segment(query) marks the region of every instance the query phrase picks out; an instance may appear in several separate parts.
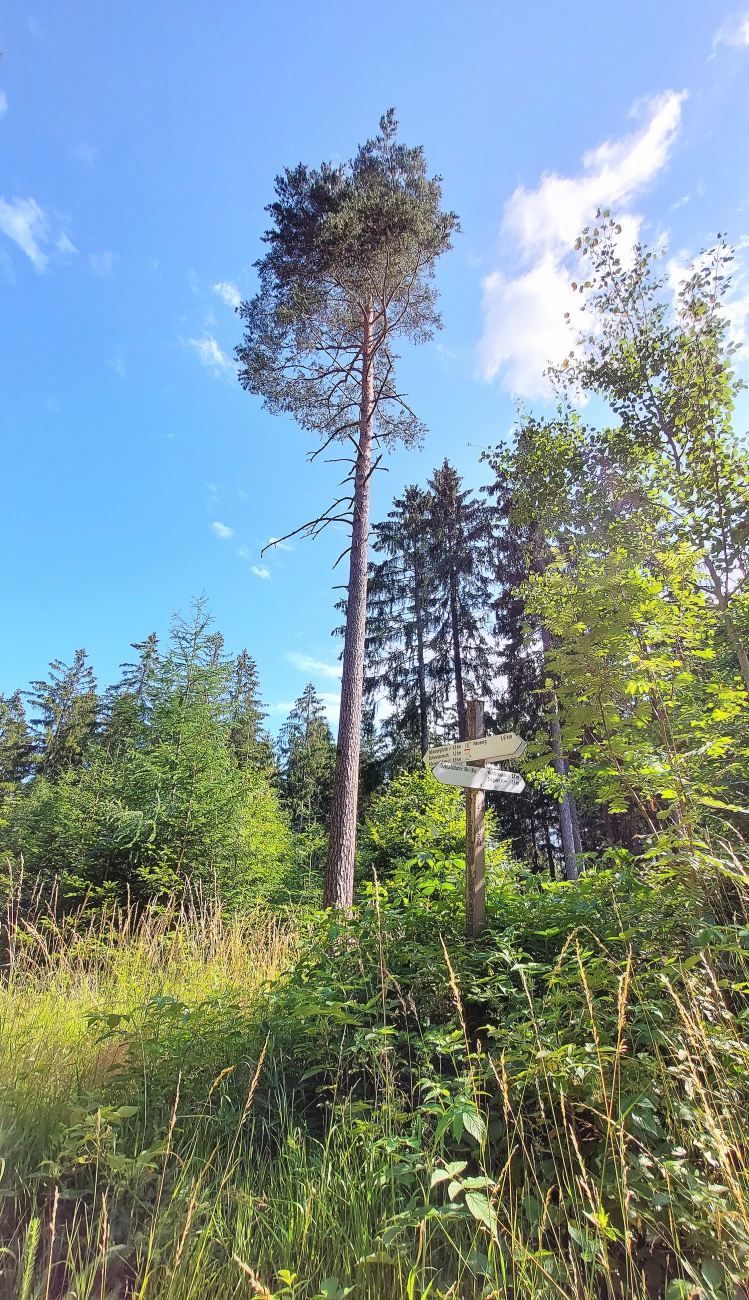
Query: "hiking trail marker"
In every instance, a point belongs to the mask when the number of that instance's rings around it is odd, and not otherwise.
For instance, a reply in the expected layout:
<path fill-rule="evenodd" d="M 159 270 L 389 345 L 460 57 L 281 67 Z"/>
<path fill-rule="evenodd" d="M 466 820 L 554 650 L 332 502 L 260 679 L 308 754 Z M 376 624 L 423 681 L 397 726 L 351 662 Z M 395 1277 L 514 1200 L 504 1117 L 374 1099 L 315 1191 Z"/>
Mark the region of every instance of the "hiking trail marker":
<path fill-rule="evenodd" d="M 464 741 L 435 746 L 428 749 L 423 761 L 429 767 L 433 769 L 438 765 L 473 762 L 479 760 L 509 760 L 521 757 L 527 747 L 526 742 L 513 732 L 486 737 L 469 738 Z"/>
<path fill-rule="evenodd" d="M 484 823 L 485 790 L 517 795 L 525 788 L 525 782 L 519 774 L 483 765 L 488 760 L 509 760 L 521 757 L 527 746 L 525 741 L 514 732 L 484 738 L 484 700 L 466 701 L 466 720 L 468 736 L 467 740 L 429 748 L 423 760 L 440 783 L 466 788 L 466 931 L 469 938 L 478 936 L 485 926 L 485 856 Z"/>
<path fill-rule="evenodd" d="M 486 768 L 476 768 L 460 763 L 442 763 L 433 768 L 433 774 L 440 783 L 462 787 L 467 789 L 506 793 L 520 793 L 525 787 L 525 782 L 519 774 L 498 769 Z"/>

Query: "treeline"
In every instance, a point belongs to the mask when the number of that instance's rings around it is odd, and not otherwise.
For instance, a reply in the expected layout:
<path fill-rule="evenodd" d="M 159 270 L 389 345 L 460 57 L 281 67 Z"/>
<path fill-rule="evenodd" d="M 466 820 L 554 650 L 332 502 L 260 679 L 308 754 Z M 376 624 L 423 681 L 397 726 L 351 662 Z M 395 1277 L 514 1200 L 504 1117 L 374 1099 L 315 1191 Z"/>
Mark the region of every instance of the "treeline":
<path fill-rule="evenodd" d="M 574 879 L 589 856 L 614 864 L 630 855 L 665 855 L 670 864 L 747 832 L 749 813 L 749 457 L 733 426 L 734 403 L 744 384 L 735 377 L 724 303 L 731 252 L 722 242 L 698 263 L 673 297 L 655 254 L 638 246 L 626 264 L 619 259 L 619 227 L 605 214 L 579 241 L 590 275 L 581 287 L 585 329 L 553 377 L 558 405 L 549 419 L 522 412 L 508 441 L 484 453 L 485 486 L 471 492 L 447 460 L 421 485 L 408 486 L 372 531 L 366 618 L 360 821 L 399 769 L 423 773 L 421 758 L 430 741 L 465 735 L 466 699 L 484 697 L 489 731 L 515 730 L 528 739 L 523 797 L 493 797 L 496 833 L 530 869 Z M 168 646 L 144 640 L 117 685 L 100 694 L 83 650 L 70 667 L 55 662 L 47 680 L 0 702 L 0 851 L 40 873 L 62 875 L 68 893 L 152 895 L 170 891 L 187 879 L 218 886 L 228 899 L 300 889 L 301 874 L 318 887 L 335 814 L 336 748 L 313 685 L 299 699 L 274 745 L 265 729 L 255 665 L 247 650 L 232 659 L 199 601 L 192 620 L 175 619 Z"/>
<path fill-rule="evenodd" d="M 533 782 L 522 799 L 495 799 L 499 827 L 527 863 L 576 877 L 586 854 L 661 852 L 676 857 L 747 829 L 749 733 L 749 600 L 749 459 L 732 426 L 734 401 L 744 384 L 735 377 L 724 302 L 731 252 L 723 242 L 698 262 L 673 297 L 655 254 L 638 246 L 626 265 L 619 256 L 619 228 L 607 213 L 577 241 L 590 277 L 581 287 L 584 329 L 564 363 L 551 373 L 559 405 L 548 420 L 521 411 L 510 440 L 482 456 L 488 475 L 484 490 L 469 493 L 447 460 L 425 484 L 409 486 L 373 531 L 376 557 L 370 567 L 365 688 L 372 720 L 375 703 L 390 710 L 379 735 L 381 762 L 414 759 L 434 737 L 465 736 L 465 700 L 471 694 L 488 699 L 490 729 L 517 731 L 532 741 L 526 763 Z M 585 418 L 588 401 L 605 414 L 600 424 Z"/>
<path fill-rule="evenodd" d="M 323 836 L 334 754 L 333 739 L 313 686 L 308 686 L 282 729 L 276 747 L 265 728 L 256 665 L 247 650 L 229 657 L 202 600 L 197 600 L 191 618 L 174 617 L 168 644 L 162 649 L 155 634 L 133 646 L 136 656 L 116 685 L 100 693 L 85 651 L 79 649 L 71 665 L 53 661 L 48 678 L 0 700 L 0 851 L 19 867 L 22 858 L 29 876 L 57 880 L 66 898 L 100 901 L 128 896 L 136 902 L 180 890 L 185 883 L 215 889 L 233 903 L 296 890 L 302 861 L 313 862 Z"/>

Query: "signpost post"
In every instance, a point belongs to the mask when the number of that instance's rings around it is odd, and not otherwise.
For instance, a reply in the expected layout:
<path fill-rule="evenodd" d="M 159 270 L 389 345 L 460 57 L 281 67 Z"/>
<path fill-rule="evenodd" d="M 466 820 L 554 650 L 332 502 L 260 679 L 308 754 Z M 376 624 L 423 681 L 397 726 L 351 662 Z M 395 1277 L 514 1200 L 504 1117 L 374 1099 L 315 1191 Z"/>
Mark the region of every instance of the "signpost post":
<path fill-rule="evenodd" d="M 484 700 L 466 701 L 467 739 L 463 741 L 433 747 L 427 750 L 423 760 L 439 782 L 466 788 L 466 931 L 469 938 L 477 937 L 485 926 L 485 856 L 484 823 L 485 790 L 505 793 L 519 793 L 526 787 L 523 778 L 516 773 L 496 769 L 483 769 L 486 760 L 519 758 L 526 750 L 526 742 L 513 732 L 484 737 Z"/>
<path fill-rule="evenodd" d="M 483 790 L 466 789 L 466 933 L 469 938 L 478 936 L 485 926 L 485 852 L 484 829 L 485 796 Z M 471 700 L 466 702 L 466 721 L 469 741 L 482 738 L 484 731 L 484 700 Z M 483 766 L 483 759 L 477 759 L 470 765 Z"/>

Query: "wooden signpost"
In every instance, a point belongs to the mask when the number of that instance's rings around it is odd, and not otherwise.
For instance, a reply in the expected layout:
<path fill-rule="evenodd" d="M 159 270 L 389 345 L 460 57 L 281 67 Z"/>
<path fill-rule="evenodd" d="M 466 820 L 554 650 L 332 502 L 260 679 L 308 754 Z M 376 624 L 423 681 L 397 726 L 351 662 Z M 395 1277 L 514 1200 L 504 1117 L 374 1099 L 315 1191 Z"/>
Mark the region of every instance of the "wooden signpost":
<path fill-rule="evenodd" d="M 439 782 L 466 788 L 466 929 L 468 937 L 475 937 L 483 930 L 485 921 L 485 863 L 484 818 L 485 790 L 519 794 L 525 787 L 524 779 L 516 773 L 484 767 L 486 760 L 519 758 L 526 749 L 526 742 L 514 733 L 503 733 L 497 736 L 484 737 L 484 704 L 482 700 L 466 701 L 467 740 L 430 748 L 424 756 L 424 761 Z"/>
<path fill-rule="evenodd" d="M 432 770 L 433 774 L 440 783 L 462 787 L 467 789 L 506 793 L 519 793 L 526 787 L 522 777 L 516 773 L 490 768 L 478 768 L 463 764 L 439 764 Z"/>
<path fill-rule="evenodd" d="M 465 763 L 480 760 L 488 761 L 495 760 L 509 760 L 521 757 L 527 747 L 527 743 L 515 733 L 510 732 L 482 738 L 469 738 L 462 742 L 457 742 L 429 748 L 422 761 L 433 770 L 437 765 L 448 763 Z"/>

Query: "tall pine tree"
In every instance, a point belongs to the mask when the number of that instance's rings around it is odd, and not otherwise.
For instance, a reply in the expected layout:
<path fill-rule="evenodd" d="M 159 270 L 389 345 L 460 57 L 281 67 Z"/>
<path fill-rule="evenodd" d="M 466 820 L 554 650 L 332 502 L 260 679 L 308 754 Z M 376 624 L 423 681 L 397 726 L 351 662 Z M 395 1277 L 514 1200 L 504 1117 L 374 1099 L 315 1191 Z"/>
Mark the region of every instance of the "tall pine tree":
<path fill-rule="evenodd" d="M 420 344 L 439 326 L 433 277 L 436 260 L 449 248 L 457 217 L 441 210 L 440 178 L 428 178 L 423 150 L 400 145 L 392 109 L 381 119 L 379 136 L 366 142 L 349 164 L 310 169 L 301 164 L 276 179 L 276 201 L 269 208 L 274 224 L 265 237 L 270 249 L 258 264 L 261 292 L 239 309 L 246 328 L 244 344 L 237 348 L 242 386 L 263 397 L 269 411 L 289 414 L 321 439 L 318 452 L 334 442 L 342 443 L 350 457 L 350 489 L 303 530 L 312 536 L 332 520 L 343 520 L 351 530 L 340 715 L 330 841 L 325 888 L 325 905 L 349 908 L 353 898 L 363 694 L 371 476 L 384 452 L 398 441 L 415 442 L 423 430 L 397 384 L 395 342 L 399 336 Z"/>

